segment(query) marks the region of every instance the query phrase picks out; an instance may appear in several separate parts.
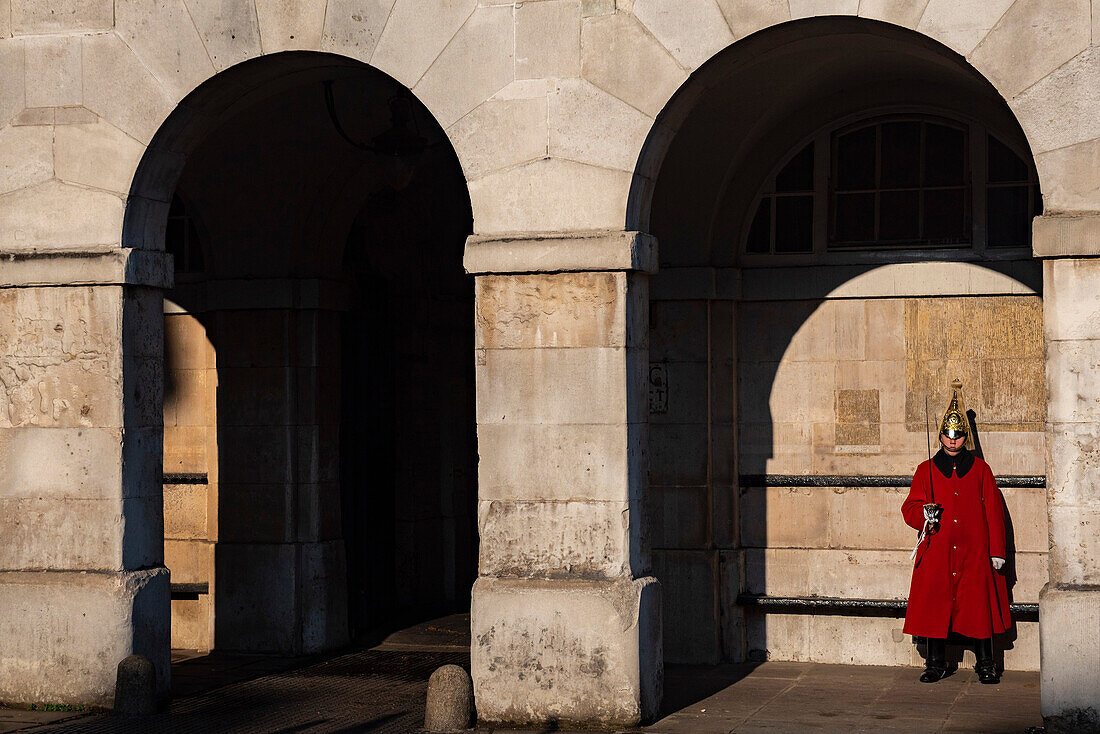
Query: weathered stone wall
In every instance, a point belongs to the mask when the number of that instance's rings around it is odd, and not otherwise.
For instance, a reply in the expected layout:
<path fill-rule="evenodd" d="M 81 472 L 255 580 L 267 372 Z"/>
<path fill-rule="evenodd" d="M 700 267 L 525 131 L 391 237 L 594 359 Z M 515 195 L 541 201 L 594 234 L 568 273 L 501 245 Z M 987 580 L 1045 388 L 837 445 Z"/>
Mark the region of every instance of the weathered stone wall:
<path fill-rule="evenodd" d="M 666 656 L 673 661 L 773 659 L 896 665 L 920 664 L 916 650 L 896 619 L 749 613 L 736 605 L 737 594 L 856 599 L 904 599 L 908 592 L 913 534 L 899 516 L 907 489 L 869 486 L 807 487 L 763 486 L 762 475 L 836 476 L 909 475 L 928 453 L 923 412 L 927 394 L 931 424 L 938 425 L 953 376 L 962 377 L 968 406 L 976 411 L 982 447 L 997 475 L 1044 475 L 1043 424 L 1046 415 L 1041 300 L 1023 283 L 995 274 L 973 275 L 968 265 L 928 265 L 914 272 L 895 265 L 840 288 L 844 298 L 805 300 L 756 300 L 805 290 L 797 281 L 763 289 L 747 285 L 768 273 L 743 270 L 745 300 L 655 300 L 651 305 L 651 362 L 664 380 L 664 399 L 650 402 L 650 494 L 647 508 L 657 577 L 663 582 Z M 1034 603 L 1046 579 L 1047 517 L 1042 489 L 1007 488 L 1003 491 L 1014 531 L 1014 601 Z M 1034 669 L 1038 666 L 1037 625 L 1021 622 L 1016 640 L 1002 639 L 1009 668 Z M 676 284 L 657 292 L 668 295 L 710 272 L 672 269 L 653 278 Z M 894 297 L 892 267 L 908 274 L 905 298 Z M 915 297 L 922 287 L 959 295 Z M 1024 278 L 1037 285 L 1035 271 Z"/>
<path fill-rule="evenodd" d="M 172 648 L 210 650 L 214 643 L 214 545 L 218 539 L 217 385 L 216 354 L 201 322 L 189 314 L 169 311 L 165 317 L 164 472 L 164 514 L 165 564 L 171 571 L 174 584 L 207 584 L 207 594 L 172 600 Z"/>

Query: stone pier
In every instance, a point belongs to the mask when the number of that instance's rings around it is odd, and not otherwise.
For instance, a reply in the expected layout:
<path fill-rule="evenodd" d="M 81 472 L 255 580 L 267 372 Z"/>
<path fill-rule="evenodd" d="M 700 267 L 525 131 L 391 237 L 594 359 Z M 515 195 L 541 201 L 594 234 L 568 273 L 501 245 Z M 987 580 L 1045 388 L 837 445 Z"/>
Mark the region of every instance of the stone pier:
<path fill-rule="evenodd" d="M 655 270 L 656 248 L 653 239 L 633 231 L 517 238 L 469 238 L 464 264 L 476 276 L 476 351 L 480 558 L 472 603 L 472 672 L 479 720 L 523 724 L 563 722 L 631 725 L 654 718 L 662 689 L 662 650 L 659 585 L 652 574 L 642 521 L 647 461 L 646 373 L 648 356 L 648 272 Z"/>
<path fill-rule="evenodd" d="M 4 673 L 0 678 L 0 700 L 9 703 L 77 703 L 110 708 L 113 700 L 116 666 L 134 652 L 148 657 L 155 666 L 159 694 L 169 689 L 169 572 L 164 566 L 161 486 L 162 289 L 171 284 L 171 264 L 163 253 L 118 249 L 10 253 L 3 256 L 0 283 L 0 534 L 0 649 Z"/>
<path fill-rule="evenodd" d="M 1100 293 L 1095 286 L 1100 276 L 1100 215 L 1041 217 L 1034 222 L 1034 253 L 1044 259 L 1044 323 L 1048 393 L 1047 434 L 1048 510 L 1050 529 L 1049 581 L 1040 594 L 1040 645 L 1043 716 L 1049 732 L 1100 731 L 1100 534 L 1096 531 L 1100 524 Z"/>

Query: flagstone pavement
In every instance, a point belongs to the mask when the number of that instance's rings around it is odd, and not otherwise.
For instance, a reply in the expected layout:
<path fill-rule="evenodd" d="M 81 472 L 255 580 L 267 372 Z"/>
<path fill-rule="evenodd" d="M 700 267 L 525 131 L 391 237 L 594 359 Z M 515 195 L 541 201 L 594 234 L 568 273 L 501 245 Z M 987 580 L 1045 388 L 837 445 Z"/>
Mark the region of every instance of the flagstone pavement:
<path fill-rule="evenodd" d="M 252 655 L 203 654 L 178 651 L 173 655 L 173 699 L 153 716 L 128 718 L 78 712 L 49 712 L 0 708 L 0 734 L 18 732 L 78 734 L 239 733 L 275 734 L 376 732 L 380 734 L 418 732 L 422 724 L 427 678 L 437 666 L 451 662 L 468 667 L 469 657 L 463 634 L 464 614 L 396 633 L 371 649 L 353 649 L 320 658 L 280 658 Z M 984 734 L 1021 734 L 1041 731 L 1038 673 L 1008 672 L 997 685 L 981 685 L 972 670 L 966 668 L 935 684 L 919 684 L 919 669 L 780 662 L 711 666 L 667 666 L 663 716 L 650 726 L 626 731 L 650 734 L 723 734 L 833 732 L 976 732 Z M 477 734 L 509 734 L 516 730 L 483 728 Z M 526 731 L 565 732 L 561 726 Z"/>

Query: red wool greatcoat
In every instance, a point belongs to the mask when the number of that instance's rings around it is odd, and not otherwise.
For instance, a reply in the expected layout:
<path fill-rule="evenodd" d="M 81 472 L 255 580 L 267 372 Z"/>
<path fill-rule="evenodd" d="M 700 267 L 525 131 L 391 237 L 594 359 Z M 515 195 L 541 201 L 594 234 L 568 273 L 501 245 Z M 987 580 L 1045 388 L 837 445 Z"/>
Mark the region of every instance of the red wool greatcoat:
<path fill-rule="evenodd" d="M 904 628 L 906 635 L 946 639 L 949 631 L 968 637 L 983 639 L 1005 631 L 1011 626 L 1006 580 L 1003 573 L 993 569 L 990 556 L 1006 558 L 1004 500 L 987 463 L 965 450 L 953 459 L 941 450 L 931 461 L 922 462 L 913 476 L 910 492 L 902 507 L 905 523 L 918 530 L 924 525 L 923 504 L 934 501 L 928 484 L 933 481 L 934 499 L 943 509 L 938 529 L 921 542 L 916 554 Z"/>

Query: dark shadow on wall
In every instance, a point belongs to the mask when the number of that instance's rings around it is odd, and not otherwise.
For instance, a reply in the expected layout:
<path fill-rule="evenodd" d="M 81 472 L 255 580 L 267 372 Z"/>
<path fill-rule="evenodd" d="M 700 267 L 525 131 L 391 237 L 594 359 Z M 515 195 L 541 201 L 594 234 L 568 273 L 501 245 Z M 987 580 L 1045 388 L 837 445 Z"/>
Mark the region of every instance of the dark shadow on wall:
<path fill-rule="evenodd" d="M 473 287 L 460 262 L 472 219 L 464 178 L 454 152 L 429 113 L 391 78 L 357 63 L 324 54 L 275 54 L 228 71 L 232 83 L 259 85 L 248 106 L 196 115 L 190 110 L 164 128 L 178 137 L 151 145 L 150 180 L 164 178 L 156 157 L 174 145 L 187 145 L 171 196 L 183 196 L 200 227 L 203 269 L 181 274 L 167 298 L 199 322 L 216 355 L 216 445 L 193 447 L 216 454 L 210 481 L 216 485 L 209 550 L 213 556 L 214 644 L 218 649 L 303 654 L 354 641 L 371 642 L 401 627 L 469 608 L 469 590 L 476 573 L 476 436 L 473 407 Z M 409 160 L 354 146 L 393 136 L 396 97 L 412 107 L 413 136 L 425 143 Z M 166 398 L 179 397 L 174 370 L 195 361 L 189 343 L 166 348 Z M 227 96 L 202 87 L 180 107 L 225 104 Z M 135 194 L 130 218 L 139 223 L 150 205 Z M 336 92 L 335 113 L 326 103 L 326 80 Z"/>
<path fill-rule="evenodd" d="M 820 18 L 781 24 L 738 41 L 699 68 L 662 111 L 640 155 L 628 205 L 627 227 L 655 234 L 660 245 L 660 272 L 650 277 L 650 362 L 658 365 L 666 401 L 649 417 L 649 489 L 646 518 L 655 576 L 661 581 L 666 661 L 698 663 L 768 658 L 768 635 L 783 634 L 783 624 L 764 629 L 762 613 L 738 605 L 739 593 L 768 590 L 769 519 L 778 520 L 761 484 L 784 480 L 767 476 L 790 424 L 780 426 L 770 407 L 781 363 L 802 327 L 838 290 L 886 265 L 944 261 L 996 272 L 1041 294 L 1041 275 L 1026 246 L 1013 252 L 937 247 L 879 246 L 827 251 L 830 221 L 820 208 L 831 204 L 828 180 L 837 174 L 828 167 L 814 169 L 814 253 L 782 252 L 776 230 L 761 254 L 744 245 L 768 179 L 812 139 L 823 154 L 834 140 L 831 131 L 879 116 L 923 113 L 965 119 L 1013 145 L 1036 181 L 1026 139 L 1000 93 L 960 56 L 927 36 L 864 19 Z M 934 282 L 918 293 L 966 296 L 968 289 Z M 811 461 L 789 473 L 814 477 Z M 807 493 L 829 491 L 829 486 L 798 485 Z M 803 544 L 792 536 L 783 544 L 797 551 Z M 746 320 L 751 321 L 753 338 L 743 342 Z M 746 360 L 754 363 L 751 380 L 742 372 Z M 996 294 L 1018 293 L 1014 285 Z M 904 495 L 904 486 L 887 485 Z"/>

